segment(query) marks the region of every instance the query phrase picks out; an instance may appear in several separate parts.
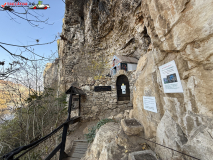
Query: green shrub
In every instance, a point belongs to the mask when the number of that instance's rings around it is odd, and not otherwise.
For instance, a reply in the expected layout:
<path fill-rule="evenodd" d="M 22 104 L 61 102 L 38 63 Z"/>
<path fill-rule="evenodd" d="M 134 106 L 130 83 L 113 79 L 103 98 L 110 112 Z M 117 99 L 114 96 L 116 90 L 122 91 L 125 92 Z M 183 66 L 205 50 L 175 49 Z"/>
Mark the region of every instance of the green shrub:
<path fill-rule="evenodd" d="M 90 144 L 94 139 L 96 134 L 96 129 L 98 129 L 105 124 L 109 122 L 115 122 L 115 120 L 111 119 L 103 119 L 99 121 L 96 126 L 93 126 L 93 127 L 89 129 L 89 133 L 87 134 L 85 134 L 87 140 Z"/>

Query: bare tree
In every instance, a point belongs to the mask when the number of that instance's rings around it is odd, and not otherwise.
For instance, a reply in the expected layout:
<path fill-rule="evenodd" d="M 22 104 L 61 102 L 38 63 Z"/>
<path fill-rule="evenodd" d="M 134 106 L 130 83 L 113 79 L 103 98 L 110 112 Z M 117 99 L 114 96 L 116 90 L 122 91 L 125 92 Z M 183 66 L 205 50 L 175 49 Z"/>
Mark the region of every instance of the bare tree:
<path fill-rule="evenodd" d="M 4 42 L 0 42 L 0 47 L 14 58 L 11 62 L 0 61 L 0 80 L 4 80 L 5 86 L 4 91 L 4 95 L 13 106 L 13 111 L 15 115 L 15 118 L 9 121 L 3 119 L 5 122 L 0 127 L 0 156 L 10 151 L 19 146 L 28 144 L 49 133 L 50 131 L 64 120 L 62 115 L 66 112 L 66 96 L 63 94 L 57 97 L 55 97 L 53 88 L 44 88 L 43 83 L 43 73 L 45 62 L 53 60 L 57 57 L 54 57 L 57 52 L 53 52 L 49 57 L 42 56 L 34 51 L 33 47 L 43 45 L 51 44 L 57 40 L 57 36 L 50 42 L 44 43 L 40 43 L 40 38 L 35 40 L 35 44 L 29 45 L 25 45 L 9 44 Z M 9 15 L 14 22 L 19 23 L 23 20 L 28 22 L 33 27 L 43 28 L 38 24 L 53 25 L 48 23 L 48 18 L 43 20 L 44 17 L 33 10 L 28 10 L 22 6 L 23 12 L 18 12 L 14 9 L 10 7 L 0 7 L 0 11 L 5 12 Z M 37 156 L 41 156 L 49 148 L 55 147 L 52 140 L 46 144 L 42 144 L 43 149 L 37 149 L 36 152 Z M 22 48 L 19 54 L 10 52 L 6 46 Z M 26 53 L 30 53 L 30 56 L 26 56 Z M 31 155 L 27 154 L 29 160 Z M 15 2 L 21 2 L 20 0 L 16 0 Z M 36 158 L 31 158 L 32 159 L 38 159 Z"/>
<path fill-rule="evenodd" d="M 27 45 L 23 45 L 11 44 L 3 42 L 0 42 L 0 47 L 3 49 L 10 55 L 14 58 L 18 58 L 19 59 L 18 61 L 22 60 L 29 61 L 36 61 L 45 60 L 50 61 L 50 57 L 48 57 L 42 56 L 34 52 L 34 49 L 31 47 L 43 45 L 47 45 L 52 43 L 56 41 L 58 37 L 57 36 L 50 42 L 43 43 L 39 43 L 40 41 L 40 39 L 35 39 L 36 44 Z M 10 6 L 5 5 L 7 4 L 3 4 L 1 5 L 0 6 L 0 11 L 5 12 L 10 16 L 11 20 L 12 20 L 17 23 L 21 24 L 21 21 L 26 21 L 33 27 L 37 27 L 41 29 L 40 24 L 51 25 L 55 24 L 54 23 L 50 24 L 51 23 L 48 23 L 49 18 L 44 19 L 44 15 L 42 15 L 38 13 L 34 10 L 33 9 L 25 8 L 25 6 L 17 7 L 22 9 L 22 12 L 18 12 Z M 16 71 L 18 71 L 18 68 L 14 68 L 12 65 L 6 69 L 2 71 L 0 71 L 0 79 L 5 79 L 9 76 Z M 10 52 L 6 46 L 15 47 L 21 48 L 25 50 L 21 51 L 20 50 L 20 54 L 17 54 Z M 25 51 L 26 52 L 31 54 L 33 58 L 30 58 L 24 55 Z M 14 0 L 15 3 L 23 3 L 22 1 L 18 0 Z M 28 4 L 34 5 L 33 4 L 35 3 L 27 0 Z M 14 60 L 13 62 L 10 62 L 10 64 L 13 64 Z M 3 64 L 4 66 L 3 61 L 0 65 Z M 36 58 L 36 60 L 34 56 L 38 57 Z"/>
<path fill-rule="evenodd" d="M 48 24 L 48 19 L 50 18 L 46 18 L 45 20 L 40 19 L 45 17 L 44 16 L 44 15 L 39 14 L 34 10 L 32 10 L 28 8 L 26 10 L 25 6 L 20 5 L 23 11 L 24 12 L 18 12 L 13 9 L 13 7 L 9 6 L 8 6 L 5 4 L 4 4 L 0 6 L 0 11 L 8 12 L 6 13 L 12 18 L 10 19 L 17 23 L 21 23 L 14 20 L 17 18 L 27 21 L 32 27 L 37 27 L 42 28 L 38 25 L 41 23 L 47 24 L 49 25 L 53 25 L 49 23 Z M 23 2 L 19 0 L 15 0 L 15 3 L 23 3 Z M 32 4 L 33 6 L 34 2 L 31 2 L 27 0 L 28 4 Z"/>
<path fill-rule="evenodd" d="M 5 85 L 4 94 L 10 101 L 10 105 L 12 102 L 15 116 L 13 120 L 9 121 L 5 121 L 5 123 L 0 126 L 1 133 L 0 134 L 0 144 L 3 148 L 1 154 L 8 152 L 13 149 L 19 146 L 28 144 L 47 134 L 51 132 L 53 126 L 57 127 L 57 125 L 61 122 L 65 120 L 62 115 L 65 114 L 67 109 L 65 105 L 66 101 L 66 97 L 64 94 L 56 98 L 54 94 L 54 88 L 44 88 L 42 81 L 43 77 L 43 72 L 42 61 L 30 61 L 31 65 L 29 63 L 25 63 L 19 64 L 20 71 L 15 73 L 8 79 L 11 81 L 4 81 Z M 50 142 L 42 147 L 56 147 Z"/>

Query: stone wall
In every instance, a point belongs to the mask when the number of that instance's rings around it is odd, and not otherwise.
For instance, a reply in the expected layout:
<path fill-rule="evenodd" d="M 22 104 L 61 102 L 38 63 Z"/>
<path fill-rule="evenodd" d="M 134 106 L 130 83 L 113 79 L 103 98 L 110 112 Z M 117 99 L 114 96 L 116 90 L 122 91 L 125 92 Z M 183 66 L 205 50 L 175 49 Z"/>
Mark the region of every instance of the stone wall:
<path fill-rule="evenodd" d="M 86 94 L 86 97 L 82 97 L 81 104 L 81 115 L 83 119 L 83 120 L 100 119 L 107 118 L 111 116 L 117 115 L 118 113 L 123 112 L 126 110 L 132 109 L 133 105 L 132 106 L 133 92 L 133 87 L 135 78 L 134 75 L 134 71 L 127 71 L 121 70 L 112 77 L 104 77 L 98 80 L 92 82 L 94 83 L 89 85 L 84 85 L 80 87 Z M 130 101 L 117 101 L 117 94 L 116 81 L 118 76 L 120 76 L 121 75 L 126 75 L 129 81 L 130 91 Z M 95 92 L 94 89 L 95 86 L 111 86 L 112 90 L 113 91 L 107 91 Z"/>

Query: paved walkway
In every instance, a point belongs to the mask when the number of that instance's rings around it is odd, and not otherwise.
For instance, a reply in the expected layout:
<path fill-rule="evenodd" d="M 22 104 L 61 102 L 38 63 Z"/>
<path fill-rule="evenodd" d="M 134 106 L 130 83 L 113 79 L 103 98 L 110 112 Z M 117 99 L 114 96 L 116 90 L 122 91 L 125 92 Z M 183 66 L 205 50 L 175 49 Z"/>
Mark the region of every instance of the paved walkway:
<path fill-rule="evenodd" d="M 68 152 L 68 155 L 71 156 L 63 160 L 80 160 L 85 154 L 88 146 L 88 142 L 85 140 L 77 140 L 73 142 L 73 146 L 69 154 Z"/>

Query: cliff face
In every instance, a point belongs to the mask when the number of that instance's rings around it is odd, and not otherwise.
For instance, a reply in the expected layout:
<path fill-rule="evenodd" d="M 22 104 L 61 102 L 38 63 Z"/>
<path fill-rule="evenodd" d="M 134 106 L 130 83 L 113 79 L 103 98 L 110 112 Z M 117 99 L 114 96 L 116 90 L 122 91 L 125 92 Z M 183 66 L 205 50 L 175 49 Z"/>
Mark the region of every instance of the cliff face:
<path fill-rule="evenodd" d="M 155 140 L 159 143 L 195 156 L 201 159 L 210 159 L 213 152 L 212 146 L 213 142 L 212 136 L 213 132 L 212 127 L 212 119 L 213 115 L 212 108 L 213 101 L 212 97 L 213 93 L 213 71 L 212 42 L 213 10 L 212 12 L 213 5 L 211 1 L 200 1 L 196 0 L 192 1 L 187 0 L 175 1 L 172 2 L 167 0 L 153 1 L 142 1 L 142 11 L 145 15 L 144 22 L 147 27 L 148 33 L 151 39 L 153 47 L 148 53 L 140 58 L 139 64 L 136 72 L 137 78 L 135 85 L 133 105 L 134 109 L 134 116 L 144 125 L 146 137 Z M 177 66 L 184 92 L 182 93 L 171 93 L 165 94 L 163 90 L 163 86 L 158 66 L 174 60 Z M 152 96 L 156 98 L 158 114 L 143 110 L 142 104 L 143 96 Z M 181 155 L 165 149 L 156 145 L 156 151 L 161 154 L 162 159 L 171 159 L 177 157 Z"/>
<path fill-rule="evenodd" d="M 63 28 L 59 45 L 59 54 L 62 71 L 60 73 L 61 80 L 60 85 L 67 89 L 73 81 L 77 81 L 81 87 L 81 85 L 90 84 L 95 75 L 100 75 L 99 76 L 108 74 L 111 66 L 112 57 L 115 55 L 126 55 L 138 58 L 139 59 L 141 55 L 145 54 L 150 43 L 150 39 L 143 24 L 143 20 L 141 10 L 141 1 L 124 2 L 120 3 L 120 1 L 86 1 L 82 0 L 76 1 L 66 1 L 66 9 Z"/>
<path fill-rule="evenodd" d="M 212 107 L 213 101 L 213 55 L 212 51 L 213 43 L 213 4 L 211 0 L 199 1 L 201 0 L 181 0 L 177 1 L 163 0 L 90 0 L 67 1 L 62 34 L 59 46 L 59 63 L 54 67 L 58 67 L 57 75 L 58 87 L 61 93 L 70 87 L 71 83 L 77 82 L 80 87 L 89 86 L 94 83 L 94 76 L 99 75 L 106 75 L 109 71 L 113 55 L 123 55 L 135 57 L 139 59 L 137 70 L 136 69 L 133 91 L 133 116 L 144 126 L 145 132 L 145 137 L 171 148 L 187 153 L 201 159 L 210 160 L 213 153 L 213 127 L 212 129 L 213 117 Z M 164 93 L 159 69 L 158 67 L 173 60 L 176 63 L 184 93 Z M 187 159 L 187 157 L 161 147 L 152 145 L 159 154 L 162 159 Z M 151 96 L 156 98 L 157 113 L 144 110 L 143 103 L 143 96 Z M 47 70 L 51 73 L 54 66 Z M 90 86 L 87 90 L 93 90 Z"/>

